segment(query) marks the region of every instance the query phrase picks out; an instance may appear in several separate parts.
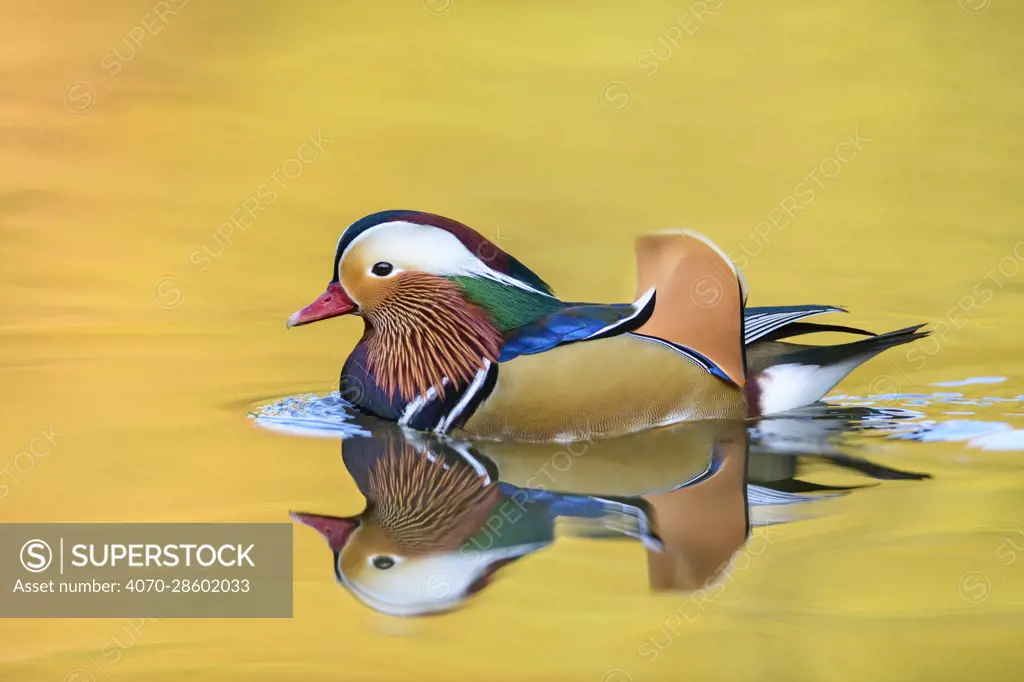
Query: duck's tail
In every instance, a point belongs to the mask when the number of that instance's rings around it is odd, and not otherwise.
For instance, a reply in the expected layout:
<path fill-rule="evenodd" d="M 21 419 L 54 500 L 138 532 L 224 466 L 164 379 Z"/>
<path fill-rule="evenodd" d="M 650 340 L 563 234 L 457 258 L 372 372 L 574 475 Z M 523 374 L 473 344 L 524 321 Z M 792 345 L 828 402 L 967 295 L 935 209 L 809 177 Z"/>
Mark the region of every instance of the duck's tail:
<path fill-rule="evenodd" d="M 931 332 L 919 330 L 925 325 L 917 325 L 843 344 L 815 346 L 770 340 L 753 342 L 747 349 L 747 369 L 750 378 L 747 386 L 751 415 L 764 415 L 783 412 L 816 402 L 858 366 L 885 350 L 926 336 Z"/>
<path fill-rule="evenodd" d="M 702 235 L 688 230 L 674 230 L 643 235 L 637 242 L 638 297 L 654 287 L 655 293 L 655 306 L 650 318 L 637 332 L 695 350 L 711 361 L 738 386 L 745 386 L 746 378 L 743 333 L 743 307 L 746 296 L 746 285 L 742 275 L 723 251 Z"/>

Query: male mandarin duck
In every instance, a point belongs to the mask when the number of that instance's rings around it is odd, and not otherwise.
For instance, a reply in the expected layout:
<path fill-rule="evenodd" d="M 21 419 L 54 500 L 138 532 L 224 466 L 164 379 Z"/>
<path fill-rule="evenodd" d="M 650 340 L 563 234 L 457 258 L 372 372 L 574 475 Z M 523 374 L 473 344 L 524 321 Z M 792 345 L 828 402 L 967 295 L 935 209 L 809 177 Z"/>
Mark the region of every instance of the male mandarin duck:
<path fill-rule="evenodd" d="M 289 328 L 349 313 L 363 317 L 365 332 L 342 368 L 340 390 L 359 410 L 411 428 L 471 438 L 535 441 L 567 441 L 613 437 L 675 422 L 719 418 L 741 418 L 781 412 L 817 401 L 854 368 L 885 349 L 924 336 L 920 325 L 880 335 L 853 328 L 802 322 L 809 316 L 843 310 L 821 305 L 745 308 L 746 285 L 742 274 L 715 244 L 688 229 L 640 236 L 636 245 L 638 292 L 632 305 L 561 302 L 537 274 L 466 225 L 428 212 L 393 210 L 368 215 L 347 227 L 338 242 L 327 292 L 288 319 Z M 807 346 L 779 340 L 817 331 L 843 331 L 867 336 L 861 340 L 834 346 Z"/>

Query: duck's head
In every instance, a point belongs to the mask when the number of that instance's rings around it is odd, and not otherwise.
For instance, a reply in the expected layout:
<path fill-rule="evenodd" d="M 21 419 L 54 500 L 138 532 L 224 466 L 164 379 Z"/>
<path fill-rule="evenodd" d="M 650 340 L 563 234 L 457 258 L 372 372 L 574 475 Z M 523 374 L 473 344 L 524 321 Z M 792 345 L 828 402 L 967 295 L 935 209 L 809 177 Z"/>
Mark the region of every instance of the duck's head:
<path fill-rule="evenodd" d="M 453 280 L 461 286 L 467 284 L 459 278 L 477 279 L 512 287 L 531 293 L 549 295 L 553 292 L 542 279 L 492 242 L 462 223 L 434 214 L 415 211 L 389 210 L 368 215 L 349 226 L 338 240 L 330 282 L 326 291 L 312 303 L 288 317 L 288 328 L 347 314 L 369 316 L 383 307 L 400 303 L 395 298 L 410 281 L 433 286 L 439 291 L 448 290 Z"/>
<path fill-rule="evenodd" d="M 472 378 L 484 360 L 494 361 L 500 351 L 501 332 L 524 323 L 556 302 L 548 285 L 528 268 L 477 232 L 453 220 L 424 212 L 391 210 L 368 215 L 349 226 L 338 241 L 328 290 L 313 302 L 289 317 L 288 328 L 347 314 L 362 316 L 369 331 L 377 332 L 378 345 L 401 364 L 403 358 L 429 353 L 434 338 L 441 357 L 428 357 L 406 377 L 396 370 L 390 386 L 408 398 L 433 386 L 439 390 L 444 376 L 453 381 Z"/>
<path fill-rule="evenodd" d="M 393 449 L 374 458 L 365 475 L 356 476 L 367 499 L 367 510 L 355 517 L 339 517 L 308 513 L 292 513 L 292 519 L 319 530 L 333 551 L 333 569 L 338 582 L 371 608 L 391 615 L 413 616 L 450 610 L 484 587 L 498 568 L 538 548 L 539 544 L 507 544 L 503 546 L 490 537 L 486 544 L 470 541 L 482 530 L 501 499 L 497 484 L 465 465 L 446 465 L 440 458 L 432 459 L 406 448 Z"/>

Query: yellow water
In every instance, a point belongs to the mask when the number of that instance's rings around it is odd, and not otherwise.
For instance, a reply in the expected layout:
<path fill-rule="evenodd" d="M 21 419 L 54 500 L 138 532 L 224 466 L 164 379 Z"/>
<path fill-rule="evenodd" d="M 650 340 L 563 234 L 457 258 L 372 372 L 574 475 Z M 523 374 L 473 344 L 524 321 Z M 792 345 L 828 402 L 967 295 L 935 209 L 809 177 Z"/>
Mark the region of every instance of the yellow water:
<path fill-rule="evenodd" d="M 1023 6 L 1008 0 L 880 2 L 478 2 L 147 2 L 7 3 L 0 12 L 0 216 L 2 277 L 0 466 L 9 466 L 40 432 L 57 432 L 47 454 L 8 470 L 0 512 L 3 521 L 284 521 L 290 508 L 354 514 L 363 505 L 332 441 L 283 437 L 253 428 L 244 413 L 267 397 L 329 389 L 361 326 L 349 319 L 286 332 L 285 317 L 323 290 L 339 232 L 362 214 L 390 207 L 435 211 L 469 223 L 537 270 L 568 300 L 623 300 L 632 292 L 631 240 L 646 230 L 685 225 L 710 235 L 745 266 L 754 304 L 825 303 L 849 305 L 853 322 L 880 330 L 926 321 L 947 331 L 920 344 L 917 356 L 897 350 L 859 370 L 841 387 L 853 393 L 920 390 L 931 382 L 980 375 L 1008 376 L 1002 385 L 971 388 L 1006 398 L 1024 393 L 1022 231 Z M 323 541 L 312 532 L 295 531 L 294 617 L 289 620 L 164 620 L 148 623 L 115 662 L 100 652 L 112 638 L 128 641 L 126 620 L 11 620 L 0 623 L 0 678 L 7 680 L 205 680 L 470 679 L 661 680 L 1018 679 L 1024 659 L 1024 562 L 997 564 L 996 550 L 1024 527 L 1024 486 L 1019 453 L 968 452 L 962 443 L 925 444 L 877 441 L 874 460 L 935 475 L 930 482 L 891 482 L 835 503 L 823 518 L 788 525 L 653 662 L 637 654 L 681 604 L 678 594 L 650 594 L 641 546 L 570 539 L 515 564 L 469 607 L 441 617 L 404 621 L 373 613 L 335 585 Z M 961 577 L 974 570 L 990 579 L 983 600 L 961 597 Z"/>

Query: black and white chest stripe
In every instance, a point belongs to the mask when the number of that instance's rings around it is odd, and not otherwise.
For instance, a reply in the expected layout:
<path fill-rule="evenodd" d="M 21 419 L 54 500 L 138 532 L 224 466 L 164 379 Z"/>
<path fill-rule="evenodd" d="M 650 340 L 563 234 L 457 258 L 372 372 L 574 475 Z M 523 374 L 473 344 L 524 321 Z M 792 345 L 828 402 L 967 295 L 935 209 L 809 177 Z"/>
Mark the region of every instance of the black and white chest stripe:
<path fill-rule="evenodd" d="M 498 373 L 498 364 L 484 359 L 484 365 L 475 375 L 470 383 L 461 388 L 445 390 L 442 396 L 432 386 L 425 395 L 418 396 L 404 408 L 398 424 L 418 430 L 444 434 L 458 428 L 468 420 L 480 405 L 491 393 L 496 385 Z M 444 383 L 447 389 L 449 385 L 446 379 Z"/>

